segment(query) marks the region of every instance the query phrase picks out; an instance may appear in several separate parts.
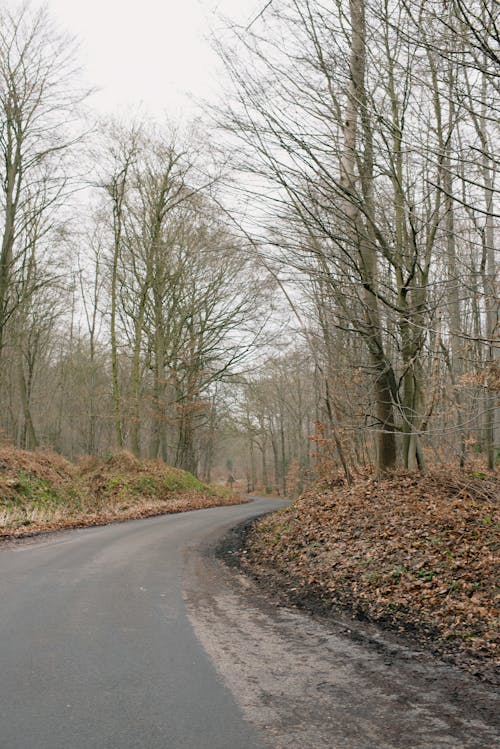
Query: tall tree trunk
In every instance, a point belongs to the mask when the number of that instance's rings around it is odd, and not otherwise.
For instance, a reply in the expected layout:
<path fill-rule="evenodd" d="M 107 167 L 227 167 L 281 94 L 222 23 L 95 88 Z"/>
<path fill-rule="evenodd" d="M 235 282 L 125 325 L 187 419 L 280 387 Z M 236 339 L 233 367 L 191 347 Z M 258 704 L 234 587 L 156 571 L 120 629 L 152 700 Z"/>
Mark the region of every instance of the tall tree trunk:
<path fill-rule="evenodd" d="M 179 426 L 179 432 L 177 449 L 176 466 L 195 475 L 197 474 L 197 463 L 194 445 L 194 430 L 192 409 L 192 405 L 183 405 L 182 408 Z"/>
<path fill-rule="evenodd" d="M 498 288 L 498 270 L 495 260 L 495 226 L 493 213 L 494 190 L 491 169 L 485 147 L 483 148 L 482 165 L 485 199 L 487 213 L 484 240 L 485 261 L 484 286 L 486 317 L 486 333 L 488 341 L 487 360 L 491 370 L 500 360 L 499 336 L 500 332 L 500 310 Z M 488 466 L 490 470 L 494 470 L 496 463 L 496 444 L 495 425 L 497 410 L 497 398 L 493 389 L 489 389 L 486 398 L 486 421 L 485 425 Z"/>
<path fill-rule="evenodd" d="M 117 330 L 118 280 L 119 261 L 121 249 L 121 241 L 123 226 L 123 206 L 129 161 L 128 160 L 122 172 L 111 184 L 111 195 L 113 203 L 113 219 L 114 237 L 111 274 L 111 309 L 110 332 L 112 378 L 112 392 L 115 434 L 118 449 L 123 449 L 124 440 L 119 375 L 119 364 Z"/>
<path fill-rule="evenodd" d="M 484 235 L 484 253 L 485 257 L 483 279 L 486 314 L 487 363 L 492 372 L 494 367 L 500 360 L 500 347 L 498 343 L 500 327 L 500 311 L 497 280 L 498 272 L 495 262 L 493 204 L 493 186 L 489 167 L 486 156 L 483 154 L 483 175 L 487 212 L 486 225 Z M 488 388 L 485 400 L 485 431 L 488 466 L 490 470 L 494 470 L 496 464 L 497 450 L 495 428 L 495 424 L 497 412 L 497 396 L 493 388 Z"/>
<path fill-rule="evenodd" d="M 282 413 L 280 416 L 280 439 L 281 461 L 281 481 L 283 496 L 286 496 L 287 492 L 287 477 L 286 475 L 287 471 L 286 448 L 285 437 L 284 422 L 284 418 Z"/>
<path fill-rule="evenodd" d="M 209 415 L 208 428 L 203 459 L 203 479 L 206 483 L 210 483 L 211 479 L 214 457 L 216 434 L 216 394 L 214 394 L 210 401 L 209 409 Z"/>
<path fill-rule="evenodd" d="M 486 353 L 487 368 L 492 371 L 497 366 L 500 359 L 500 347 L 498 343 L 500 327 L 500 308 L 498 290 L 498 270 L 495 258 L 494 184 L 493 179 L 494 157 L 489 143 L 486 124 L 488 115 L 487 88 L 486 74 L 482 71 L 481 106 L 479 112 L 473 111 L 473 119 L 481 145 L 481 167 L 486 217 L 484 229 L 482 234 L 483 244 L 483 254 L 481 266 L 484 298 L 485 299 L 486 335 L 487 342 Z M 496 419 L 497 415 L 496 396 L 494 390 L 487 388 L 485 399 L 485 437 L 488 467 L 493 470 L 496 464 L 497 451 L 496 438 Z"/>
<path fill-rule="evenodd" d="M 22 150 L 24 129 L 19 119 L 19 103 L 15 92 L 10 91 L 5 97 L 4 110 L 1 117 L 5 120 L 5 137 L 2 153 L 5 170 L 3 177 L 4 205 L 3 231 L 0 255 L 0 361 L 2 356 L 5 334 L 5 329 L 8 318 L 8 311 L 14 249 L 16 220 L 20 201 L 24 175 Z M 7 86 L 12 86 L 13 80 L 8 78 L 2 82 Z"/>
<path fill-rule="evenodd" d="M 247 486 L 249 492 L 253 492 L 255 489 L 256 479 L 255 456 L 255 448 L 254 439 L 250 433 L 249 440 L 249 466 Z"/>
<path fill-rule="evenodd" d="M 448 145 L 447 153 L 443 166 L 443 182 L 447 256 L 447 276 L 448 288 L 447 292 L 450 327 L 450 343 L 451 357 L 447 357 L 451 376 L 455 382 L 463 372 L 463 351 L 461 341 L 461 322 L 459 288 L 459 277 L 456 254 L 454 203 L 452 196 L 452 189 L 451 168 Z M 456 429 L 458 438 L 459 454 L 459 466 L 464 468 L 466 457 L 466 439 L 464 421 L 464 403 L 460 387 L 453 385 L 455 403 L 457 411 L 456 418 Z"/>
<path fill-rule="evenodd" d="M 382 329 L 376 293 L 377 285 L 377 261 L 375 247 L 363 226 L 357 202 L 357 179 L 356 175 L 358 124 L 360 116 L 365 118 L 365 133 L 367 121 L 365 86 L 366 44 L 366 30 L 364 0 L 349 0 L 351 33 L 350 72 L 346 109 L 343 126 L 344 144 L 340 167 L 342 188 L 346 197 L 344 211 L 348 221 L 347 232 L 359 252 L 366 320 L 365 338 L 371 358 L 375 381 L 374 388 L 377 422 L 377 468 L 380 474 L 390 470 L 396 462 L 396 445 L 393 409 L 393 389 L 391 379 L 392 372 L 385 355 L 382 337 Z M 368 160 L 364 168 L 365 196 L 369 198 L 371 190 L 370 175 L 372 157 L 368 152 Z M 365 145 L 370 150 L 370 138 Z"/>
<path fill-rule="evenodd" d="M 153 398 L 152 418 L 153 422 L 150 453 L 153 458 L 160 457 L 166 458 L 166 407 L 165 400 L 166 384 L 165 369 L 166 365 L 165 342 L 163 326 L 163 309 L 161 297 L 155 293 L 154 308 L 154 345 Z M 181 425 L 184 417 L 182 400 L 180 400 L 182 413 Z"/>
<path fill-rule="evenodd" d="M 21 401 L 23 418 L 22 441 L 21 447 L 25 449 L 32 450 L 36 449 L 39 445 L 31 413 L 31 404 L 32 374 L 30 371 L 26 374 L 23 364 L 21 351 L 19 351 L 18 362 L 18 377 L 20 397 Z"/>
<path fill-rule="evenodd" d="M 132 408 L 130 428 L 131 450 L 139 458 L 141 454 L 140 436 L 141 428 L 141 412 L 140 408 L 141 396 L 141 359 L 142 341 L 146 299 L 144 294 L 140 301 L 140 305 L 137 317 L 134 323 L 134 341 L 131 368 Z"/>
<path fill-rule="evenodd" d="M 269 480 L 267 458 L 267 439 L 263 436 L 261 445 L 260 443 L 259 448 L 261 452 L 261 460 L 262 482 L 265 489 L 269 487 Z"/>

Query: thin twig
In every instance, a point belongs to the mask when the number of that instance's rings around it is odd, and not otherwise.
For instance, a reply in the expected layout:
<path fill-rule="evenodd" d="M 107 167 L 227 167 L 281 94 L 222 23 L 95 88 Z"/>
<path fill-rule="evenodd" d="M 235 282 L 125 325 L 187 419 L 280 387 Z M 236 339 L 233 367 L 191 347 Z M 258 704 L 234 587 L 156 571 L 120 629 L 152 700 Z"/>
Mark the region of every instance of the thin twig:
<path fill-rule="evenodd" d="M 272 4 L 273 0 L 269 0 L 266 4 L 262 9 L 248 25 L 245 30 L 248 31 L 252 26 L 259 18 L 263 16 L 268 7 Z"/>

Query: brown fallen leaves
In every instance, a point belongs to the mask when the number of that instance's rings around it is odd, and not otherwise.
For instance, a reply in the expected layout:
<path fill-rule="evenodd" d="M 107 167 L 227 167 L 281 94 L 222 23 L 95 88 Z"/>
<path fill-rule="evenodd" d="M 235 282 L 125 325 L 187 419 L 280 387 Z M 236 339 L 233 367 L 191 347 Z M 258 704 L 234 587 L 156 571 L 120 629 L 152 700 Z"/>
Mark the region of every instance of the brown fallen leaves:
<path fill-rule="evenodd" d="M 5 446 L 0 448 L 0 540 L 31 535 L 44 531 L 85 526 L 100 525 L 119 520 L 139 518 L 216 506 L 242 503 L 243 499 L 224 488 L 204 484 L 187 472 L 172 467 L 159 460 L 139 460 L 125 451 L 115 453 L 106 459 L 92 457 L 84 459 L 76 466 L 54 453 L 46 451 L 28 452 Z"/>
<path fill-rule="evenodd" d="M 326 604 L 346 606 L 356 614 L 407 631 L 416 632 L 421 638 L 438 642 L 441 652 L 466 652 L 477 657 L 494 658 L 498 648 L 498 548 L 500 521 L 498 501 L 500 484 L 499 474 L 462 473 L 458 470 L 441 468 L 422 475 L 400 474 L 381 481 L 371 476 L 358 477 L 353 486 L 316 486 L 287 508 L 259 521 L 250 533 L 243 562 L 259 576 L 274 570 L 290 579 L 305 595 L 312 592 Z"/>

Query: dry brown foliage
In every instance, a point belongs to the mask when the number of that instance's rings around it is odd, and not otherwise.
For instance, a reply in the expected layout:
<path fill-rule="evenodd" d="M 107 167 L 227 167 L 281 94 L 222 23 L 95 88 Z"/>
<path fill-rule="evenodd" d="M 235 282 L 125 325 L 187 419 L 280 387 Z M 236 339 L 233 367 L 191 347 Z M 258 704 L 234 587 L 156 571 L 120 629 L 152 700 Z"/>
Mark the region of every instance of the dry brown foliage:
<path fill-rule="evenodd" d="M 498 547 L 500 520 L 498 500 L 500 485 L 499 475 L 480 473 L 465 474 L 456 469 L 442 467 L 422 475 L 399 474 L 383 480 L 370 476 L 358 477 L 351 488 L 340 481 L 337 487 L 320 485 L 308 491 L 289 507 L 258 522 L 249 537 L 244 562 L 259 575 L 268 575 L 271 569 L 286 577 L 305 595 L 315 594 L 326 604 L 347 606 L 356 614 L 408 631 L 417 632 L 423 638 L 438 640 L 443 651 L 466 651 L 480 656 L 495 657 L 498 645 Z"/>
<path fill-rule="evenodd" d="M 8 445 L 1 445 L 0 450 L 0 481 L 15 477 L 21 472 L 52 482 L 69 481 L 76 475 L 77 471 L 75 466 L 59 454 L 49 450 L 31 452 L 18 449 Z"/>
<path fill-rule="evenodd" d="M 42 451 L 26 452 L 10 447 L 0 447 L 0 539 L 24 536 L 48 530 L 103 524 L 119 520 L 138 518 L 215 506 L 242 503 L 242 499 L 224 489 L 205 485 L 190 474 L 171 467 L 160 460 L 139 460 L 127 451 L 119 451 L 104 459 L 93 456 L 80 458 L 77 467 L 55 453 Z"/>

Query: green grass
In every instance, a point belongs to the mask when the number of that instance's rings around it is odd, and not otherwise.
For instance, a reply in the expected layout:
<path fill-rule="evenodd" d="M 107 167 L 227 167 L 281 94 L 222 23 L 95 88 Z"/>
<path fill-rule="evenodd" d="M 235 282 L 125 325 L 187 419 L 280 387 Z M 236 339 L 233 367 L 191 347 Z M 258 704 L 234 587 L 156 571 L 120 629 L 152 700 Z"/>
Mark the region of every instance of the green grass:
<path fill-rule="evenodd" d="M 57 506 L 68 502 L 68 497 L 61 494 L 46 480 L 32 476 L 23 472 L 19 472 L 16 481 L 10 485 L 16 494 L 12 497 L 0 496 L 0 505 L 4 507 L 27 507 L 35 505 L 46 506 Z"/>

